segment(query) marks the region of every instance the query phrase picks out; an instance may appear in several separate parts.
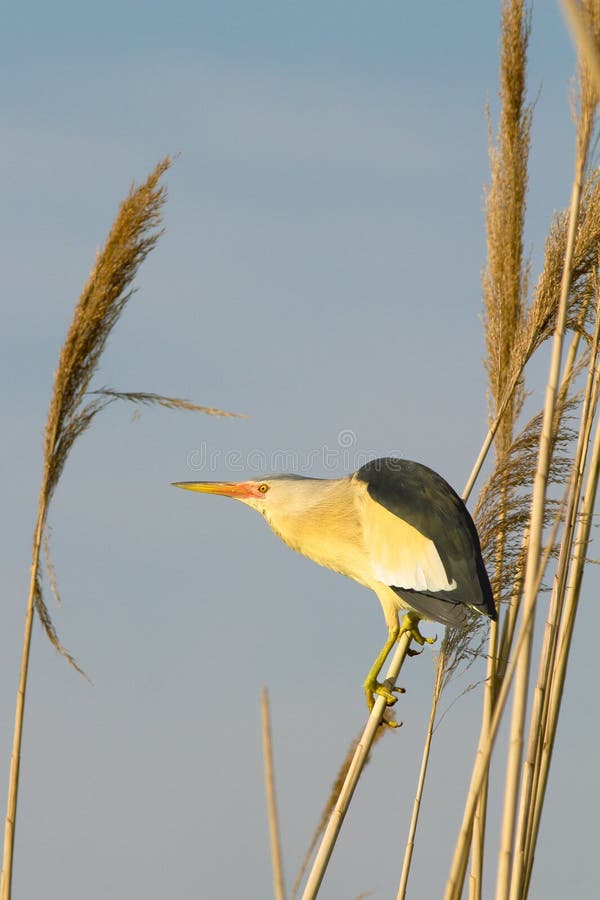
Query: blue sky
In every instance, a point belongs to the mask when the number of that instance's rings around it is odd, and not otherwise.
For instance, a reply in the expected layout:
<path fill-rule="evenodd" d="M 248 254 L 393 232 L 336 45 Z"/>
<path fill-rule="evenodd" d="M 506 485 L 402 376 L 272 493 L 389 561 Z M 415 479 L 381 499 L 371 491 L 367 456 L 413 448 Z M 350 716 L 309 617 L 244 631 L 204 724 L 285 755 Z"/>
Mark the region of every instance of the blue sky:
<path fill-rule="evenodd" d="M 131 180 L 141 181 L 165 153 L 180 154 L 167 177 L 166 233 L 140 273 L 135 295 L 106 350 L 97 384 L 177 395 L 249 414 L 240 422 L 149 410 L 133 422 L 131 409 L 112 407 L 75 447 L 51 509 L 52 545 L 64 605 L 54 613 L 61 636 L 95 683 L 91 687 L 70 670 L 35 630 L 16 849 L 15 896 L 55 898 L 269 897 L 270 877 L 259 733 L 259 694 L 270 687 L 286 873 L 290 885 L 345 749 L 364 721 L 361 682 L 386 633 L 379 605 L 367 591 L 288 552 L 252 512 L 219 499 L 175 493 L 169 482 L 197 477 L 245 477 L 285 456 L 315 475 L 344 474 L 366 455 L 394 452 L 430 464 L 461 490 L 484 435 L 486 412 L 480 289 L 484 249 L 482 193 L 487 176 L 485 102 L 496 105 L 498 3 L 181 3 L 156 8 L 140 3 L 24 3 L 7 10 L 0 40 L 3 196 L 2 228 L 4 320 L 0 375 L 5 386 L 1 492 L 4 619 L 0 639 L 0 795 L 4 801 L 32 531 L 41 471 L 41 440 L 54 368 L 77 296 Z M 402 729 L 381 743 L 362 781 L 324 887 L 323 896 L 395 895 L 429 703 L 434 664 L 428 650 L 403 673 Z M 598 624 L 593 574 L 584 595 L 534 881 L 536 897 L 591 896 L 595 883 L 598 724 L 590 720 L 592 637 Z M 550 216 L 569 199 L 573 142 L 567 97 L 575 58 L 556 5 L 539 3 L 533 18 L 529 92 L 536 102 L 527 239 L 536 271 Z M 446 875 L 478 728 L 480 688 L 459 698 L 439 730 L 415 868 L 414 896 L 439 896 Z M 476 667 L 448 692 L 448 703 L 482 675 Z"/>

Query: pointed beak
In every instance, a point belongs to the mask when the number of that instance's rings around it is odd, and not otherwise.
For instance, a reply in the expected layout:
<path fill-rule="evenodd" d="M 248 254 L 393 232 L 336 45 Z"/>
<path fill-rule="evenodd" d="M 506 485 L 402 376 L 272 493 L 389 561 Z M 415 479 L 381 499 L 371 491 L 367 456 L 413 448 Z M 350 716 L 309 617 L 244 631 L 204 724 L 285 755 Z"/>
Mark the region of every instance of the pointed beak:
<path fill-rule="evenodd" d="M 203 493 L 215 494 L 236 499 L 246 499 L 257 495 L 256 488 L 256 483 L 252 482 L 182 482 L 178 483 L 173 483 L 172 486 L 187 490 Z"/>

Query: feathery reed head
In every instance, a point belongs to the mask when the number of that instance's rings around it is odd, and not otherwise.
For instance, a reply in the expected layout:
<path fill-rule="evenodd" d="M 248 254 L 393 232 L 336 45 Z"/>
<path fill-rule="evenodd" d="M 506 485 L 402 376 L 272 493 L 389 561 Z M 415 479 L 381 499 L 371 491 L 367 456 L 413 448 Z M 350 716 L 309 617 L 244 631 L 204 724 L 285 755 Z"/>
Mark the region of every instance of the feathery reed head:
<path fill-rule="evenodd" d="M 172 163 L 167 156 L 155 168 L 143 184 L 131 187 L 128 195 L 121 204 L 104 246 L 98 254 L 92 271 L 77 303 L 69 330 L 59 358 L 45 432 L 44 455 L 44 472 L 38 512 L 38 525 L 34 539 L 34 560 L 36 541 L 43 541 L 52 587 L 56 586 L 48 551 L 48 544 L 44 537 L 48 507 L 70 451 L 78 437 L 85 432 L 98 412 L 117 399 L 144 405 L 160 405 L 167 408 L 200 411 L 211 415 L 228 416 L 236 415 L 216 408 L 196 405 L 187 400 L 145 392 L 121 392 L 108 388 L 89 391 L 90 383 L 97 369 L 100 358 L 113 329 L 134 291 L 132 284 L 139 267 L 161 236 L 161 213 L 166 197 L 166 188 L 158 182 Z M 73 659 L 62 647 L 42 596 L 41 585 L 38 576 L 35 593 L 35 607 L 47 635 L 55 647 L 74 665 Z"/>
<path fill-rule="evenodd" d="M 55 377 L 45 436 L 45 468 L 44 487 L 47 501 L 51 498 L 73 443 L 86 429 L 103 402 L 98 399 L 85 403 L 84 398 L 109 336 L 132 293 L 131 285 L 139 267 L 160 237 L 161 210 L 166 198 L 166 189 L 158 184 L 160 178 L 172 163 L 169 156 L 159 163 L 145 182 L 139 187 L 132 186 L 128 195 L 121 205 L 104 247 L 98 254 L 93 269 L 76 305 L 71 325 L 61 352 Z"/>

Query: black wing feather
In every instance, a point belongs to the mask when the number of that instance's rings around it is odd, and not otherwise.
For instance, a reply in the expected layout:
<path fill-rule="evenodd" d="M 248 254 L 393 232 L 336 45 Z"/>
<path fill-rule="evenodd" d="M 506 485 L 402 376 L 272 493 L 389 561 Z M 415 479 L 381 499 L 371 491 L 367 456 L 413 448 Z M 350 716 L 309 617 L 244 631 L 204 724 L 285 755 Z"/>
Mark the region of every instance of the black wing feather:
<path fill-rule="evenodd" d="M 463 501 L 448 483 L 433 470 L 417 462 L 392 458 L 370 461 L 357 472 L 357 478 L 366 483 L 368 492 L 372 499 L 415 528 L 434 543 L 450 581 L 455 580 L 458 586 L 454 591 L 420 592 L 391 586 L 411 607 L 424 616 L 455 626 L 463 624 L 465 617 L 462 605 L 470 606 L 494 620 L 497 616 L 489 578 L 482 558 L 479 537 L 472 519 Z"/>

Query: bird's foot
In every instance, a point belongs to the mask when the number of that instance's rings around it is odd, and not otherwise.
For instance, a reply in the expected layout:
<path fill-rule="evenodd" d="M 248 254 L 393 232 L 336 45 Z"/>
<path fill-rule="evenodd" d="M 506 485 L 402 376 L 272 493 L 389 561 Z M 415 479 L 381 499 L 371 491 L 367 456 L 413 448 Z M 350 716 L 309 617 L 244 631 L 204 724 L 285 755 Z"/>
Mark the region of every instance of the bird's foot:
<path fill-rule="evenodd" d="M 405 692 L 403 688 L 395 686 L 388 680 L 383 683 L 378 681 L 378 677 L 389 653 L 398 639 L 399 627 L 396 621 L 389 629 L 388 638 L 369 671 L 364 683 L 364 689 L 369 712 L 371 712 L 375 704 L 375 697 L 380 696 L 384 697 L 388 709 L 396 703 L 398 694 Z M 395 722 L 393 718 L 384 718 L 382 722 L 392 727 L 398 727 L 400 723 Z"/>
<path fill-rule="evenodd" d="M 371 696 L 373 699 L 373 694 L 384 697 L 387 706 L 392 706 L 396 703 L 398 698 L 395 694 L 401 694 L 405 693 L 405 689 L 399 686 L 389 687 L 387 686 L 387 682 L 383 684 L 376 681 Z M 372 705 L 374 701 L 372 698 Z"/>
<path fill-rule="evenodd" d="M 411 638 L 422 647 L 425 643 L 432 644 L 437 640 L 437 634 L 434 638 L 429 638 L 422 635 L 419 629 L 419 618 L 411 613 L 406 613 L 403 617 L 400 626 L 400 636 L 404 633 L 409 633 Z M 411 653 L 409 649 L 409 655 L 415 655 L 415 650 Z"/>
<path fill-rule="evenodd" d="M 372 711 L 375 701 L 375 696 L 381 696 L 385 698 L 387 708 L 393 706 L 397 701 L 397 694 L 405 693 L 405 689 L 397 686 L 391 687 L 388 682 L 382 684 L 374 679 L 367 679 L 364 686 L 369 711 Z M 392 727 L 398 727 L 399 723 L 389 720 L 383 720 Z"/>
<path fill-rule="evenodd" d="M 384 727 L 397 728 L 403 724 L 395 720 L 392 713 L 391 708 L 397 701 L 398 697 L 395 694 L 405 693 L 405 689 L 401 687 L 387 687 L 388 681 L 384 684 L 376 683 L 373 693 L 384 697 L 387 703 L 385 713 L 381 720 L 380 727 Z"/>

